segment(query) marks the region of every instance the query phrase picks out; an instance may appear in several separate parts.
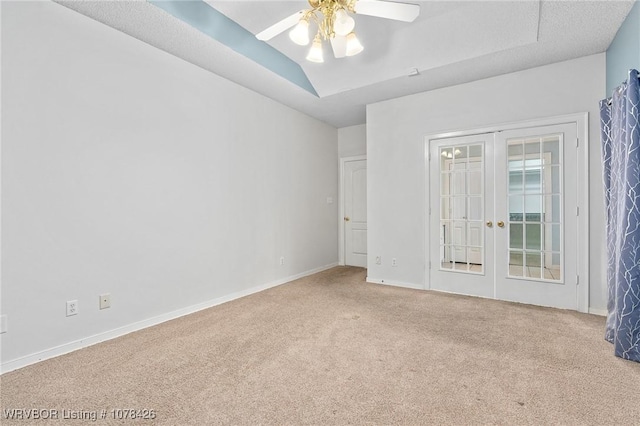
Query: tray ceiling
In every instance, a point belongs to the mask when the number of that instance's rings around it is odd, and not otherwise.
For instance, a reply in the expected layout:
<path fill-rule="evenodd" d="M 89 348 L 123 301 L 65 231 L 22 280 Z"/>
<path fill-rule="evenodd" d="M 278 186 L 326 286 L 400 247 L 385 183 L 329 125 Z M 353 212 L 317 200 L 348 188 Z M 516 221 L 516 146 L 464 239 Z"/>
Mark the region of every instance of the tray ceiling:
<path fill-rule="evenodd" d="M 356 30 L 365 50 L 358 56 L 339 59 L 332 58 L 329 45 L 325 45 L 325 62 L 321 65 L 304 60 L 307 48 L 291 43 L 286 32 L 269 41 L 268 46 L 301 69 L 314 89 L 309 90 L 221 41 L 149 2 L 142 0 L 126 1 L 56 1 L 65 6 L 248 88 L 337 127 L 365 123 L 365 105 L 383 100 L 490 77 L 605 51 L 633 5 L 632 1 L 407 1 L 421 6 L 420 16 L 412 24 L 360 15 L 355 16 Z M 305 0 L 278 1 L 206 0 L 207 4 L 253 35 L 281 19 L 309 6 Z M 419 76 L 407 77 L 414 68 L 420 70 Z"/>

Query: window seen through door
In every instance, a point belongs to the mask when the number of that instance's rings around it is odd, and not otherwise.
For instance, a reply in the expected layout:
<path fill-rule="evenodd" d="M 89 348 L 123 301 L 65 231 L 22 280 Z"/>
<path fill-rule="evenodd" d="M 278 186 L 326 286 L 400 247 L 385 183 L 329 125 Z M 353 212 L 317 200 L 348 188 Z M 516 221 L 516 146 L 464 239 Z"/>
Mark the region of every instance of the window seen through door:
<path fill-rule="evenodd" d="M 559 135 L 508 141 L 508 211 L 509 251 L 508 256 L 509 266 L 508 275 L 514 278 L 520 277 L 556 281 L 562 281 L 562 178 L 562 141 Z"/>

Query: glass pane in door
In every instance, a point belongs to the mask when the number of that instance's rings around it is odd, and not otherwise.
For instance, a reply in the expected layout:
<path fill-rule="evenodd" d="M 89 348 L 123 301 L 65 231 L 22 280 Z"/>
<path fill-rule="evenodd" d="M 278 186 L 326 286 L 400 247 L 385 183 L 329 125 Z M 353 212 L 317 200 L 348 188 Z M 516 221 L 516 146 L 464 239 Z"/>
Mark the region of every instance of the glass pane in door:
<path fill-rule="evenodd" d="M 470 144 L 439 147 L 440 163 L 440 209 L 440 269 L 459 272 L 472 273 L 484 273 L 484 149 L 483 144 Z"/>
<path fill-rule="evenodd" d="M 508 276 L 512 278 L 523 278 L 550 281 L 562 281 L 562 214 L 561 209 L 562 189 L 562 141 L 559 135 L 549 136 L 508 140 L 507 151 L 508 180 L 507 187 L 509 248 L 508 259 L 509 263 Z"/>

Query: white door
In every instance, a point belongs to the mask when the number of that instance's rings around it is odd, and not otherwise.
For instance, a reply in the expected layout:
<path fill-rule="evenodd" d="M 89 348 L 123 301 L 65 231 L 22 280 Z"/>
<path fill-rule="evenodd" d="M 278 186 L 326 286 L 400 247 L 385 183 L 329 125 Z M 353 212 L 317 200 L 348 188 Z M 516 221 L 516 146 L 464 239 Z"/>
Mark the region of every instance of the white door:
<path fill-rule="evenodd" d="M 502 200 L 496 206 L 495 219 L 505 224 L 496 228 L 496 298 L 533 304 L 571 309 L 577 309 L 577 203 L 578 184 L 577 179 L 577 169 L 576 126 L 567 124 L 501 132 L 497 134 L 495 147 L 496 163 L 501 165 L 496 168 L 495 200 Z"/>
<path fill-rule="evenodd" d="M 577 221 L 574 216 L 577 209 L 577 159 L 575 141 L 577 137 L 575 123 L 505 131 L 494 133 L 433 141 L 430 147 L 430 231 L 432 236 L 430 244 L 430 284 L 432 289 L 546 306 L 577 309 Z"/>
<path fill-rule="evenodd" d="M 356 160 L 344 162 L 344 186 L 343 190 L 344 198 L 344 216 L 343 221 L 344 227 L 345 249 L 345 265 L 367 267 L 367 204 L 366 199 L 367 181 L 366 160 Z"/>
<path fill-rule="evenodd" d="M 493 217 L 493 203 L 492 176 L 487 176 L 487 171 L 493 171 L 493 134 L 484 134 L 450 139 L 441 139 L 430 146 L 430 226 L 431 232 L 430 247 L 431 259 L 430 281 L 432 289 L 484 297 L 493 297 L 493 235 L 485 231 L 485 218 Z"/>

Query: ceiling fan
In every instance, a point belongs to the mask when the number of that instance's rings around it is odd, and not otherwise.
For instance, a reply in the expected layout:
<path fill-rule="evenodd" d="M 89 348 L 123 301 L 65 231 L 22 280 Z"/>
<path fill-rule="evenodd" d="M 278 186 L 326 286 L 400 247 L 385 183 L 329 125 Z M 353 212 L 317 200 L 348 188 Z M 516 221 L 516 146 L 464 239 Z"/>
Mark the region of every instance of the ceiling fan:
<path fill-rule="evenodd" d="M 313 62 L 320 63 L 324 62 L 322 46 L 322 40 L 329 40 L 335 57 L 340 58 L 347 56 L 353 56 L 361 52 L 363 48 L 354 31 L 355 21 L 349 14 L 358 14 L 409 22 L 415 21 L 420 11 L 420 6 L 415 4 L 399 3 L 381 0 L 308 0 L 311 9 L 301 10 L 269 27 L 256 35 L 259 40 L 267 41 L 292 27 L 294 27 L 289 33 L 291 40 L 296 44 L 305 46 L 309 44 L 309 29 L 311 20 L 317 25 L 317 31 L 306 59 Z"/>

